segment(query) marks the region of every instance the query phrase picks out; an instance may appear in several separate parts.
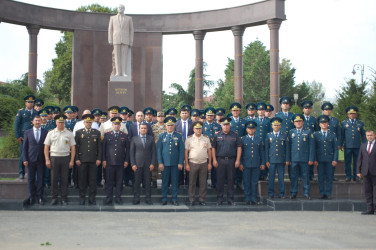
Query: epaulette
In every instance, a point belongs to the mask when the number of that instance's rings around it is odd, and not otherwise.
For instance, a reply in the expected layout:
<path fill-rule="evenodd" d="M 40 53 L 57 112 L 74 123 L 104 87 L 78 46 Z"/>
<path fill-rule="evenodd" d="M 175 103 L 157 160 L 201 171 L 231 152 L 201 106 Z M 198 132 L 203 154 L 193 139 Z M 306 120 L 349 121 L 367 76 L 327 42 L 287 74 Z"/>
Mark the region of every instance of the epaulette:
<path fill-rule="evenodd" d="M 186 138 L 189 138 L 193 136 L 193 133 L 192 135 L 190 135 Z"/>
<path fill-rule="evenodd" d="M 51 129 L 47 132 L 53 131 L 55 129 Z"/>
<path fill-rule="evenodd" d="M 105 134 L 110 133 L 113 131 L 111 130 L 106 132 L 105 133 Z"/>
<path fill-rule="evenodd" d="M 25 108 L 21 108 L 21 109 L 18 110 L 20 111 L 24 109 Z"/>
<path fill-rule="evenodd" d="M 204 137 L 209 138 L 209 136 L 202 134 Z"/>

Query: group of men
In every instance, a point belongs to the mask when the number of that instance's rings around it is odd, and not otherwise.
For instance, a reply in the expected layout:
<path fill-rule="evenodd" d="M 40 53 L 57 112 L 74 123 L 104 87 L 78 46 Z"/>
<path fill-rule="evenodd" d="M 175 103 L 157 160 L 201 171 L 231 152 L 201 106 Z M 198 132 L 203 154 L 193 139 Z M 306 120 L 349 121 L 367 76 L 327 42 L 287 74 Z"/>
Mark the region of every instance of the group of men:
<path fill-rule="evenodd" d="M 321 108 L 324 114 L 316 118 L 311 115 L 313 103 L 307 100 L 301 103 L 303 114 L 290 113 L 291 99 L 285 96 L 280 99 L 281 111 L 272 118 L 273 106 L 262 102 L 246 104 L 248 116 L 244 118 L 240 117 L 241 104 L 234 102 L 230 107 L 231 112 L 226 117 L 224 108 L 215 109 L 210 107 L 203 112 L 186 105 L 182 106 L 179 113 L 180 119 L 176 119 L 178 112 L 174 107 L 165 112 L 159 112 L 149 107 L 135 114 L 136 121 L 132 122 L 132 111 L 125 107 L 112 106 L 108 109 L 110 119 L 99 109 L 83 111 L 82 121 L 73 120 L 79 108 L 70 105 L 63 109 L 64 115 L 53 115 L 55 107 L 37 108 L 38 100 L 33 96 L 26 96 L 25 101 L 26 107 L 18 112 L 15 126 L 17 138 L 21 145 L 21 164 L 30 168 L 28 177 L 30 193 L 28 203 L 38 202 L 43 205 L 43 181 L 48 171 L 39 170 L 45 166 L 51 170 L 52 204 L 57 204 L 57 188 L 60 184 L 62 205 L 67 203 L 66 188 L 70 182 L 68 169 L 76 168 L 77 175 L 72 178 L 80 190 L 80 204 L 85 205 L 86 188 L 89 187 L 89 205 L 96 204 L 95 198 L 98 176 L 102 181 L 101 166 L 104 170 L 107 197 L 104 204 L 110 205 L 113 201 L 113 188 L 115 188 L 115 203 L 122 204 L 121 196 L 123 184 L 133 185 L 134 195 L 133 204 L 140 204 L 140 184 L 145 187 L 145 203 L 151 204 L 151 188 L 157 185 L 158 168 L 162 174 L 162 204 L 166 206 L 169 186 L 171 186 L 171 204 L 178 205 L 178 185 L 189 185 L 189 204 L 194 206 L 196 202 L 195 194 L 197 179 L 199 184 L 199 205 L 206 205 L 205 200 L 209 171 L 211 186 L 217 190 L 217 205 L 223 204 L 225 183 L 227 186 L 227 204 L 234 205 L 234 186 L 243 187 L 246 205 L 259 203 L 257 184 L 259 180 L 268 180 L 268 194 L 271 199 L 275 197 L 274 183 L 276 171 L 278 175 L 278 198 L 285 198 L 284 174 L 286 165 L 291 183 L 290 199 L 296 199 L 298 191 L 298 179 L 302 180 L 304 197 L 310 199 L 310 182 L 314 177 L 314 167 L 317 167 L 320 195 L 320 199 L 330 199 L 334 173 L 338 160 L 338 150 L 345 150 L 346 181 L 357 181 L 360 175 L 364 179 L 367 173 L 358 174 L 363 168 L 358 164 L 358 173 L 356 168 L 360 145 L 373 137 L 374 131 L 367 131 L 367 140 L 363 122 L 357 119 L 358 108 L 352 105 L 345 110 L 349 118 L 341 123 L 330 115 L 334 106 L 330 103 L 324 103 Z M 31 159 L 30 141 L 37 145 L 37 149 L 44 152 L 36 159 Z M 20 179 L 24 174 L 22 167 L 20 167 Z M 35 169 L 31 170 L 33 163 L 37 162 Z"/>

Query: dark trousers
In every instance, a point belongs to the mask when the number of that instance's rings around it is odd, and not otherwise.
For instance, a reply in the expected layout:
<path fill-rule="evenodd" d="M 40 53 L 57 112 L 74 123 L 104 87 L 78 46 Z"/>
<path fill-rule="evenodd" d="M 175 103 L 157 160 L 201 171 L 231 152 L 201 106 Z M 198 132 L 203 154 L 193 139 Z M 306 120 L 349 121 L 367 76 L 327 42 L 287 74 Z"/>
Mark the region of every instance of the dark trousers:
<path fill-rule="evenodd" d="M 116 198 L 120 198 L 121 196 L 123 185 L 123 173 L 124 167 L 120 165 L 108 165 L 106 168 L 106 178 L 107 176 L 106 183 L 106 189 L 107 199 L 111 199 L 112 201 L 113 195 L 113 189 L 115 185 L 116 191 Z"/>
<path fill-rule="evenodd" d="M 73 184 L 76 185 L 78 185 L 78 173 L 77 166 L 74 162 L 74 165 L 72 169 L 69 169 L 68 180 L 68 185 L 71 185 L 73 179 Z"/>
<path fill-rule="evenodd" d="M 248 168 L 244 168 L 243 173 L 244 194 L 245 198 L 245 202 L 251 201 L 256 202 L 257 198 L 258 190 L 258 182 L 260 174 L 260 168 L 258 167 L 252 167 Z"/>
<path fill-rule="evenodd" d="M 183 164 L 183 169 L 181 170 L 179 170 L 179 185 L 189 185 L 189 173 L 185 171 L 185 164 Z"/>
<path fill-rule="evenodd" d="M 49 168 L 45 167 L 44 170 L 44 185 L 51 186 L 51 170 Z"/>
<path fill-rule="evenodd" d="M 23 144 L 22 142 L 19 146 L 20 154 L 18 166 L 19 170 L 19 175 L 20 175 L 24 176 L 25 174 L 25 166 L 23 164 Z"/>
<path fill-rule="evenodd" d="M 196 187 L 197 179 L 199 179 L 199 200 L 200 202 L 204 202 L 206 197 L 207 189 L 207 179 L 208 167 L 208 163 L 197 164 L 193 163 L 189 163 L 190 167 L 189 178 L 189 198 L 190 202 L 194 202 L 195 200 Z"/>
<path fill-rule="evenodd" d="M 217 194 L 217 198 L 218 202 L 223 200 L 224 190 L 224 185 L 226 179 L 227 181 L 227 200 L 229 201 L 233 201 L 234 195 L 234 183 L 235 167 L 235 163 L 236 159 L 235 158 L 229 159 L 228 160 L 217 157 L 218 166 L 217 169 L 217 188 L 216 186 Z"/>
<path fill-rule="evenodd" d="M 298 192 L 298 186 L 299 172 L 301 176 L 302 177 L 303 193 L 305 195 L 309 195 L 310 191 L 309 169 L 309 166 L 307 162 L 292 162 L 291 165 L 291 195 L 296 195 Z"/>
<path fill-rule="evenodd" d="M 243 177 L 242 171 L 238 168 L 236 170 L 235 168 L 235 173 L 234 182 L 236 186 L 241 186 Z"/>
<path fill-rule="evenodd" d="M 90 162 L 82 162 L 80 166 L 77 166 L 78 172 L 78 177 L 79 191 L 80 199 L 85 199 L 87 186 L 88 187 L 89 185 L 89 195 L 88 193 L 89 201 L 91 202 L 95 201 L 96 194 L 97 174 L 97 167 L 95 163 Z"/>
<path fill-rule="evenodd" d="M 216 187 L 217 183 L 217 169 L 213 167 L 211 170 L 211 185 L 214 189 Z"/>
<path fill-rule="evenodd" d="M 171 200 L 173 201 L 177 201 L 178 189 L 178 179 L 179 173 L 178 166 L 164 166 L 164 170 L 162 172 L 162 202 L 168 201 L 167 200 L 167 196 L 169 187 L 170 182 L 171 184 Z"/>
<path fill-rule="evenodd" d="M 128 167 L 123 170 L 124 171 L 123 176 L 124 182 L 127 186 L 130 182 L 133 183 L 134 183 L 135 179 L 134 172 L 133 172 L 131 167 Z"/>
<path fill-rule="evenodd" d="M 284 195 L 284 188 L 285 190 L 284 183 L 284 178 L 285 164 L 283 163 L 270 163 L 269 172 L 268 191 L 268 193 L 270 197 L 274 197 L 274 189 L 275 177 L 276 171 L 278 174 L 278 186 L 279 192 L 278 196 L 281 197 L 285 196 Z"/>
<path fill-rule="evenodd" d="M 144 183 L 145 189 L 145 200 L 147 201 L 151 201 L 151 173 L 149 167 L 138 167 L 136 171 L 135 173 L 134 171 L 135 178 L 135 182 L 133 187 L 134 197 L 134 201 L 140 201 L 141 183 Z"/>
<path fill-rule="evenodd" d="M 52 199 L 56 199 L 58 195 L 58 182 L 60 179 L 61 198 L 66 201 L 67 199 L 67 188 L 68 184 L 67 182 L 68 178 L 69 166 L 70 156 L 64 156 L 60 157 L 56 156 L 51 156 L 51 193 Z"/>
<path fill-rule="evenodd" d="M 103 175 L 102 173 L 103 169 L 102 164 L 100 164 L 97 168 L 97 185 L 101 184 L 102 183 L 102 179 Z"/>
<path fill-rule="evenodd" d="M 310 165 L 309 168 L 309 180 L 313 180 L 314 178 L 314 165 Z"/>
<path fill-rule="evenodd" d="M 363 176 L 363 180 L 365 193 L 365 196 L 367 204 L 367 211 L 375 211 L 376 209 L 376 175 L 372 175 L 368 172 L 369 173 L 365 176 Z"/>
<path fill-rule="evenodd" d="M 318 179 L 320 196 L 327 195 L 327 196 L 331 196 L 332 190 L 333 174 L 332 173 L 334 168 L 332 166 L 332 162 L 318 162 Z"/>
<path fill-rule="evenodd" d="M 28 180 L 29 198 L 35 198 L 39 199 L 43 198 L 43 189 L 44 169 L 45 165 L 43 163 L 37 162 L 33 163 L 29 162 L 28 167 Z"/>
<path fill-rule="evenodd" d="M 357 178 L 357 161 L 359 152 L 359 148 L 345 148 L 344 150 L 345 166 L 346 178 Z M 351 165 L 352 165 L 353 169 L 351 169 Z"/>

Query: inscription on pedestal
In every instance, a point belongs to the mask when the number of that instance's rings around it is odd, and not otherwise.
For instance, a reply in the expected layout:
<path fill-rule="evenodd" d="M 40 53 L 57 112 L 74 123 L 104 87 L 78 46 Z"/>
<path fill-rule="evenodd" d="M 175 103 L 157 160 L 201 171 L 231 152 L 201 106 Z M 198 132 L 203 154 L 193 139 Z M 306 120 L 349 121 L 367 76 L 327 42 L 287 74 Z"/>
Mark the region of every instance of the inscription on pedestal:
<path fill-rule="evenodd" d="M 134 110 L 134 86 L 133 82 L 108 81 L 108 107 L 114 106 L 115 105 L 120 107 L 125 106 L 126 106 L 132 110 Z"/>

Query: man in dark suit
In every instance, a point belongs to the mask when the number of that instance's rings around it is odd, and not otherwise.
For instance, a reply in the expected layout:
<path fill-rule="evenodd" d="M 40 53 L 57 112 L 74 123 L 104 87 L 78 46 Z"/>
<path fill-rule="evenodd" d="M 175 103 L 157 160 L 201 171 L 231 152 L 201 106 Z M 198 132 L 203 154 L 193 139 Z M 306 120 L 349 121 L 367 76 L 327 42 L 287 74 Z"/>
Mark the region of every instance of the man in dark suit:
<path fill-rule="evenodd" d="M 374 214 L 376 203 L 376 165 L 375 132 L 372 130 L 368 130 L 366 133 L 367 142 L 362 144 L 360 148 L 357 164 L 358 177 L 363 179 L 365 194 L 367 205 L 367 210 L 361 213 L 363 215 L 367 215 Z"/>
<path fill-rule="evenodd" d="M 139 128 L 140 135 L 132 138 L 130 149 L 130 158 L 132 169 L 135 174 L 134 195 L 133 204 L 136 205 L 140 203 L 140 185 L 142 181 L 145 186 L 145 199 L 146 203 L 150 205 L 152 204 L 151 197 L 151 172 L 155 168 L 154 163 L 156 160 L 156 149 L 153 137 L 147 134 L 148 127 L 147 124 L 141 124 Z"/>
<path fill-rule="evenodd" d="M 192 120 L 189 119 L 189 116 L 191 107 L 188 105 L 183 105 L 181 108 L 180 113 L 180 117 L 181 119 L 176 122 L 174 131 L 180 133 L 182 136 L 183 142 L 185 142 L 186 138 L 194 133 L 193 131 Z M 186 173 L 184 178 L 185 167 L 183 164 L 183 169 L 179 171 L 179 185 L 189 185 L 189 173 Z"/>
<path fill-rule="evenodd" d="M 121 194 L 123 186 L 122 184 L 123 180 L 123 169 L 128 167 L 129 161 L 130 150 L 130 145 L 128 135 L 121 131 L 120 130 L 122 119 L 119 117 L 114 117 L 111 119 L 113 130 L 108 132 L 104 134 L 103 145 L 102 152 L 103 150 L 102 165 L 106 170 L 106 189 L 107 197 L 104 205 L 111 205 L 113 198 L 113 191 L 114 185 L 116 188 L 116 197 L 115 202 L 118 204 L 122 204 Z"/>
<path fill-rule="evenodd" d="M 89 186 L 89 205 L 96 205 L 95 197 L 96 199 L 97 168 L 101 163 L 102 152 L 101 147 L 100 132 L 97 130 L 92 128 L 92 124 L 94 119 L 94 115 L 90 114 L 85 114 L 82 118 L 84 122 L 84 128 L 77 130 L 75 137 L 76 145 L 76 158 L 75 162 L 77 166 L 78 170 L 78 175 L 79 193 L 80 197 L 79 202 L 80 205 L 85 205 L 86 188 Z"/>
<path fill-rule="evenodd" d="M 24 134 L 23 149 L 23 163 L 28 169 L 28 180 L 29 198 L 23 203 L 26 205 L 33 205 L 37 199 L 38 204 L 42 205 L 44 204 L 43 195 L 43 176 L 45 164 L 44 149 L 44 141 L 47 135 L 48 131 L 41 128 L 41 120 L 40 116 L 34 116 L 32 122 L 33 128 L 26 130 Z"/>

